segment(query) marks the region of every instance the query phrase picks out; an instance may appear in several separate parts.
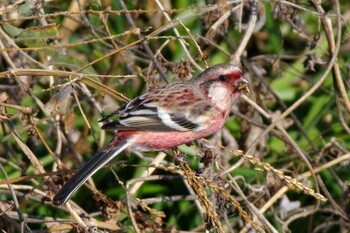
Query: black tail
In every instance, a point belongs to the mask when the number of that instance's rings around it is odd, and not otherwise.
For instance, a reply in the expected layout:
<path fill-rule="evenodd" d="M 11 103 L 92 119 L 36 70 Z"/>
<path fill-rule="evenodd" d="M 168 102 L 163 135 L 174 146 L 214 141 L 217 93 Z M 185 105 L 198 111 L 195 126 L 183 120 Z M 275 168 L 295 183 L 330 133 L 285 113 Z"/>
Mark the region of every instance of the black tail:
<path fill-rule="evenodd" d="M 107 163 L 123 150 L 130 145 L 127 143 L 119 147 L 115 147 L 111 149 L 105 149 L 100 151 L 96 154 L 73 175 L 64 185 L 61 189 L 54 197 L 53 201 L 54 205 L 61 205 L 67 202 L 77 189 L 81 187 L 87 179 L 91 177 L 96 171 Z"/>

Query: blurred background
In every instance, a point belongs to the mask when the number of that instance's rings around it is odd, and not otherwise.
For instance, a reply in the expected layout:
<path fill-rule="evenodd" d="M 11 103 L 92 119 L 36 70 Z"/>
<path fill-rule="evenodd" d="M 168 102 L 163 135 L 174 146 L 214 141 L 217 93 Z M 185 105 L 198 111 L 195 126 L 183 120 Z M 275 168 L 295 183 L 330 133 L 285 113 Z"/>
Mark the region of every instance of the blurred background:
<path fill-rule="evenodd" d="M 140 0 L 124 1 L 93 0 L 57 1 L 53 0 L 11 1 L 4 0 L 0 5 L 0 227 L 5 232 L 78 232 L 92 230 L 108 232 L 204 232 L 208 230 L 223 232 L 348 232 L 350 207 L 349 196 L 350 103 L 349 96 L 350 41 L 348 35 L 350 4 L 345 1 L 298 1 L 211 0 L 203 1 Z M 207 138 L 167 152 L 187 157 L 189 166 L 179 164 L 170 156 L 156 152 L 144 153 L 125 151 L 94 175 L 73 197 L 69 204 L 57 207 L 52 204 L 52 197 L 77 168 L 112 139 L 114 133 L 102 131 L 98 120 L 138 95 L 171 82 L 189 80 L 211 65 L 229 62 L 240 65 L 250 83 L 250 92 L 233 107 L 230 117 L 221 131 Z"/>

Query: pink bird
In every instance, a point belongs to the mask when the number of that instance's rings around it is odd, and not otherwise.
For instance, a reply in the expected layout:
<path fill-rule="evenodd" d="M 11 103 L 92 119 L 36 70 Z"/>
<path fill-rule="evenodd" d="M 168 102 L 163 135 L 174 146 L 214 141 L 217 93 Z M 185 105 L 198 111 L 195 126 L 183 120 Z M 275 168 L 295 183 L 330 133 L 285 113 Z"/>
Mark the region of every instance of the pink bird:
<path fill-rule="evenodd" d="M 95 155 L 72 176 L 55 196 L 53 200 L 55 205 L 61 205 L 68 201 L 77 189 L 98 170 L 126 148 L 131 148 L 143 151 L 152 150 L 163 151 L 192 141 L 212 134 L 221 129 L 225 121 L 228 116 L 232 105 L 238 98 L 242 90 L 247 88 L 248 81 L 244 77 L 242 71 L 236 66 L 229 64 L 220 64 L 208 68 L 191 81 L 187 81 L 169 84 L 162 88 L 153 90 L 132 100 L 99 121 L 105 121 L 109 119 L 114 115 L 119 114 L 119 119 L 103 125 L 101 129 L 108 129 L 115 130 L 115 137 L 106 147 Z"/>

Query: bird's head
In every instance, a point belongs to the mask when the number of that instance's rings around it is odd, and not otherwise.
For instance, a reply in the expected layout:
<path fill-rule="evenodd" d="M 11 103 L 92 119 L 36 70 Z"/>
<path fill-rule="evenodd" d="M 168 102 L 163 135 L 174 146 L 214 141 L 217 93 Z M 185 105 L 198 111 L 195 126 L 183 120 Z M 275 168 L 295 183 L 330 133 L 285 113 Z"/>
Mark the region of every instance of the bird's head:
<path fill-rule="evenodd" d="M 211 102 L 219 107 L 219 108 L 224 109 L 231 105 L 234 100 L 238 97 L 241 92 L 247 90 L 248 81 L 244 78 L 243 73 L 240 68 L 234 65 L 230 64 L 220 64 L 211 67 L 202 72 L 198 77 L 193 80 L 194 84 L 197 85 L 202 92 Z"/>

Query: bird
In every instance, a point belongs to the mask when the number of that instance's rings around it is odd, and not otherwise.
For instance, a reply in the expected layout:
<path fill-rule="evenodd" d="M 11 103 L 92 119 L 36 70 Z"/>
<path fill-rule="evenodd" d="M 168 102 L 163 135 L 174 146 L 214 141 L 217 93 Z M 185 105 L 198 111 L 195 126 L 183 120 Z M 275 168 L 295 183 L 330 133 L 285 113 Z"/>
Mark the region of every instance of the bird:
<path fill-rule="evenodd" d="M 193 141 L 213 134 L 222 128 L 230 112 L 232 106 L 244 90 L 247 90 L 249 82 L 245 78 L 241 69 L 235 65 L 227 63 L 215 65 L 206 69 L 192 80 L 172 83 L 168 84 L 161 88 L 155 89 L 133 99 L 116 110 L 102 118 L 99 122 L 108 122 L 100 127 L 104 130 L 114 130 L 115 134 L 110 143 L 103 149 L 99 151 L 72 176 L 54 196 L 53 201 L 54 205 L 61 205 L 67 202 L 79 187 L 98 170 L 121 152 L 127 148 L 142 151 L 165 151 L 180 145 L 189 143 Z M 120 115 L 117 120 L 110 121 L 116 115 Z"/>

